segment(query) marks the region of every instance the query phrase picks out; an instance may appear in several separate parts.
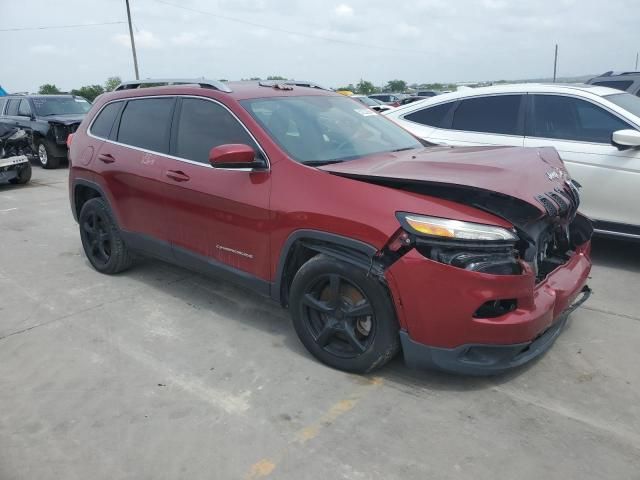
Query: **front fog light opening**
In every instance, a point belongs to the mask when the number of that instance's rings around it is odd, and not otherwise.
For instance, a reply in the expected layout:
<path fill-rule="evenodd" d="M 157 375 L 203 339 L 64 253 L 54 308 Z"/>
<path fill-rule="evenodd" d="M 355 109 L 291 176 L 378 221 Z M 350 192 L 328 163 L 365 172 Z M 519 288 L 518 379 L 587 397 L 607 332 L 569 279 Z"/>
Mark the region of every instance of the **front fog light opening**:
<path fill-rule="evenodd" d="M 477 309 L 473 315 L 474 318 L 496 318 L 513 311 L 517 308 L 517 299 L 500 299 L 498 300 L 491 300 L 484 303 Z"/>

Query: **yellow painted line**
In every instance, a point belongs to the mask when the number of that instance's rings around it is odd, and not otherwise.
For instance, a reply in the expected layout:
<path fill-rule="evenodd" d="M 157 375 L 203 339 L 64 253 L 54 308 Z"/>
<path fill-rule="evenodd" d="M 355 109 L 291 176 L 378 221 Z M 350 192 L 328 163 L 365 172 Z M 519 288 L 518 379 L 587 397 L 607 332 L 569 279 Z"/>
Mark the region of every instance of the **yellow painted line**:
<path fill-rule="evenodd" d="M 252 480 L 267 477 L 274 471 L 280 459 L 284 457 L 290 445 L 302 445 L 318 436 L 322 430 L 330 426 L 341 416 L 352 410 L 361 398 L 370 391 L 371 387 L 378 387 L 383 384 L 383 380 L 379 377 L 373 377 L 366 380 L 362 387 L 347 398 L 341 400 L 332 405 L 327 412 L 314 422 L 298 431 L 294 436 L 285 449 L 277 455 L 275 459 L 264 458 L 253 464 L 245 477 L 246 480 Z"/>

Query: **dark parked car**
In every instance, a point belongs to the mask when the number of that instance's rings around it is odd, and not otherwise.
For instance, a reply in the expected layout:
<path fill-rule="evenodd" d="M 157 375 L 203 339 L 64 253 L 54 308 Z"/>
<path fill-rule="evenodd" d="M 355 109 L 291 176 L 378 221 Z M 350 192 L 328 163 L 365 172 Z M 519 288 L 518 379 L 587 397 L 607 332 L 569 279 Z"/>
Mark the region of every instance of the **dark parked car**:
<path fill-rule="evenodd" d="M 364 373 L 384 365 L 401 349 L 408 364 L 474 374 L 497 373 L 530 361 L 551 347 L 573 309 L 588 296 L 591 223 L 576 211 L 580 200 L 555 149 L 425 147 L 407 131 L 340 94 L 315 88 L 241 82 L 228 84 L 200 79 L 191 85 L 128 89 L 100 96 L 70 141 L 70 203 L 87 259 L 97 271 L 111 275 L 129 268 L 137 251 L 243 285 L 289 307 L 298 337 L 311 354 L 335 368 Z M 564 208 L 551 210 L 555 198 Z"/>
<path fill-rule="evenodd" d="M 403 99 L 409 96 L 407 94 L 397 93 L 382 93 L 378 94 L 374 94 L 368 96 L 370 98 L 374 99 L 391 106 L 395 107 L 399 106 L 402 99 Z"/>
<path fill-rule="evenodd" d="M 57 168 L 62 160 L 67 158 L 67 148 L 66 144 L 67 136 L 75 131 L 91 105 L 88 101 L 81 97 L 70 95 L 21 95 L 9 95 L 0 99 L 0 123 L 17 126 L 29 132 L 32 139 L 32 148 L 42 167 L 47 168 Z"/>
<path fill-rule="evenodd" d="M 440 94 L 440 92 L 433 90 L 420 90 L 415 93 L 415 96 L 422 97 L 431 97 L 436 96 Z"/>
<path fill-rule="evenodd" d="M 612 71 L 610 71 L 591 79 L 587 83 L 589 84 L 617 89 L 622 91 L 626 91 L 634 95 L 640 96 L 640 72 L 633 71 L 616 73 Z"/>

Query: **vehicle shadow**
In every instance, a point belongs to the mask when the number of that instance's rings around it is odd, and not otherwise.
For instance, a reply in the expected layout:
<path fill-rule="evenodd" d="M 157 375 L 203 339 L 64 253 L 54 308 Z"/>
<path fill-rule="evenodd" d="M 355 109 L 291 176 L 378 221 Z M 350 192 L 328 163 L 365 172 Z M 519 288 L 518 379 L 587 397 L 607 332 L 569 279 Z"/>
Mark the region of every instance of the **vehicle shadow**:
<path fill-rule="evenodd" d="M 184 302 L 188 307 L 211 312 L 212 321 L 229 323 L 242 330 L 257 329 L 265 333 L 265 345 L 288 348 L 294 354 L 310 358 L 311 356 L 300 342 L 293 328 L 288 311 L 269 299 L 253 292 L 215 278 L 208 277 L 159 261 L 148 259 L 138 260 L 136 267 L 124 274 L 155 288 L 169 296 Z M 489 377 L 478 377 L 455 375 L 435 371 L 410 369 L 403 363 L 401 351 L 389 364 L 367 376 L 352 375 L 355 382 L 361 382 L 363 378 L 379 377 L 387 385 L 410 394 L 422 396 L 430 390 L 456 391 L 461 392 L 487 389 L 505 382 L 524 373 L 536 363 L 535 361 L 505 374 Z M 167 282 L 158 283 L 157 278 L 162 276 L 175 278 Z"/>
<path fill-rule="evenodd" d="M 636 241 L 598 237 L 594 237 L 592 241 L 592 257 L 594 265 L 626 270 L 635 273 L 640 273 L 640 242 Z"/>

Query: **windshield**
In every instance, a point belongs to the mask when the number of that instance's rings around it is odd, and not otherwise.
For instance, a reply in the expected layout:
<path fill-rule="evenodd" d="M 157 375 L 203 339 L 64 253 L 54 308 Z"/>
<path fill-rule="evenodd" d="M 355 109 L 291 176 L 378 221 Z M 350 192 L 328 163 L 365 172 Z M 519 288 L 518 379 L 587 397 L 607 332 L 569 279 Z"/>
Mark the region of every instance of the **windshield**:
<path fill-rule="evenodd" d="M 63 115 L 80 114 L 87 113 L 91 106 L 91 104 L 85 99 L 78 97 L 35 97 L 33 100 L 36 112 L 40 116 Z"/>
<path fill-rule="evenodd" d="M 370 109 L 362 107 L 349 98 L 326 96 L 303 96 L 299 97 L 282 97 L 255 99 L 242 101 L 244 107 L 285 151 L 296 161 L 308 164 L 319 164 L 343 161 L 378 153 L 421 148 L 421 144 L 410 134 Z"/>
<path fill-rule="evenodd" d="M 382 103 L 374 99 L 367 97 L 356 97 L 355 100 L 359 101 L 364 104 L 368 106 L 378 106 Z"/>
<path fill-rule="evenodd" d="M 640 98 L 632 95 L 628 93 L 618 93 L 604 96 L 604 98 L 608 100 L 622 108 L 628 111 L 634 115 L 640 118 Z"/>

